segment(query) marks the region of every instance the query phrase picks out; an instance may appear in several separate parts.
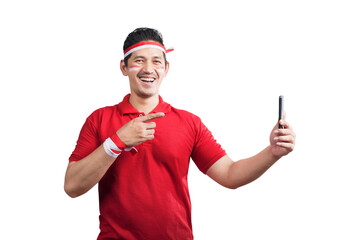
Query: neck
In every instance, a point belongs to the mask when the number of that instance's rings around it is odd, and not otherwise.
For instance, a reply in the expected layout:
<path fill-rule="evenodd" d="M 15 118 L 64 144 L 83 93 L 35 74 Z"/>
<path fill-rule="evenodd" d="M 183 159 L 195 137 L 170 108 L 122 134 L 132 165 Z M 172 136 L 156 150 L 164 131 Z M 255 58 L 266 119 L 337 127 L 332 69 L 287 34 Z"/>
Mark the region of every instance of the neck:
<path fill-rule="evenodd" d="M 153 110 L 155 109 L 155 108 L 159 103 L 159 96 L 160 95 L 156 94 L 153 96 L 145 98 L 138 96 L 135 94 L 131 94 L 129 100 L 130 103 L 137 111 L 145 113 L 145 115 L 149 113 Z"/>

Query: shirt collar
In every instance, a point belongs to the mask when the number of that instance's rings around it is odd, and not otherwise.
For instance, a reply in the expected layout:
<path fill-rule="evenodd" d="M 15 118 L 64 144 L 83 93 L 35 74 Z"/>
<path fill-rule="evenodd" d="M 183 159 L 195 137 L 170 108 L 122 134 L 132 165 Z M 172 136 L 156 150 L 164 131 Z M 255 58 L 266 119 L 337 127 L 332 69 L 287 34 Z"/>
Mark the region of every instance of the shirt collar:
<path fill-rule="evenodd" d="M 134 108 L 129 102 L 130 94 L 128 94 L 124 97 L 123 101 L 118 104 L 118 111 L 119 111 L 121 115 L 132 114 L 136 114 L 140 112 Z M 162 97 L 159 94 L 159 102 L 158 104 L 150 113 L 162 112 L 166 113 L 170 112 L 171 108 L 170 104 L 167 103 L 163 101 Z"/>

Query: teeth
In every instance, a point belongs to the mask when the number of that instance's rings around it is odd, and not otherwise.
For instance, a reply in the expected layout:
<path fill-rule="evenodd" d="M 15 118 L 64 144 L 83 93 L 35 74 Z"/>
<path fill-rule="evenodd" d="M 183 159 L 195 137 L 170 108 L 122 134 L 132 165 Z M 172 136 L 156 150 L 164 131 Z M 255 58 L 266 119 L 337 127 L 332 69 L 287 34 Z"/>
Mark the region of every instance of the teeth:
<path fill-rule="evenodd" d="M 142 81 L 151 82 L 155 81 L 154 80 L 153 78 L 141 78 Z"/>

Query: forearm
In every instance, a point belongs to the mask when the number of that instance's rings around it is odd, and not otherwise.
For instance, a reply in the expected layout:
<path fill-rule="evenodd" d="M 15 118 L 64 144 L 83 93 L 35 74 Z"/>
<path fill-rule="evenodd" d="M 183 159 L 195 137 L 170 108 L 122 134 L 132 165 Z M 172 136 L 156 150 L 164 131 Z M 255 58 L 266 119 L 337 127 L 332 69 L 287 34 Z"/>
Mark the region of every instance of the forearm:
<path fill-rule="evenodd" d="M 77 197 L 85 193 L 98 183 L 115 160 L 115 158 L 109 156 L 105 151 L 102 145 L 99 147 L 86 157 L 76 162 L 70 162 L 67 170 L 65 176 L 65 181 L 64 188 L 66 193 L 71 197 Z"/>
<path fill-rule="evenodd" d="M 213 164 L 208 170 L 206 174 L 215 181 L 223 186 L 234 189 L 249 183 L 260 177 L 265 172 L 278 160 L 289 153 L 294 149 L 296 136 L 289 124 L 286 121 L 282 120 L 280 122 L 286 129 L 278 129 L 278 122 L 274 127 L 270 135 L 270 145 L 255 156 L 234 162 L 230 157 L 226 155 Z"/>
<path fill-rule="evenodd" d="M 164 113 L 161 112 L 155 113 L 136 118 L 127 123 L 118 130 L 115 136 L 110 137 L 99 147 L 86 157 L 76 162 L 70 162 L 65 177 L 65 183 L 64 187 L 67 194 L 72 197 L 76 197 L 85 193 L 98 183 L 115 160 L 118 155 L 117 152 L 121 151 L 126 146 L 135 146 L 145 141 L 152 140 L 154 137 L 154 129 L 156 126 L 155 122 L 147 122 L 164 116 Z M 104 148 L 104 146 L 107 150 L 107 153 Z M 118 141 L 115 141 L 117 137 Z"/>
<path fill-rule="evenodd" d="M 270 146 L 254 156 L 232 163 L 229 168 L 228 173 L 228 184 L 230 188 L 237 188 L 241 186 L 245 185 L 257 179 L 271 167 L 279 158 L 274 156 L 271 152 Z"/>

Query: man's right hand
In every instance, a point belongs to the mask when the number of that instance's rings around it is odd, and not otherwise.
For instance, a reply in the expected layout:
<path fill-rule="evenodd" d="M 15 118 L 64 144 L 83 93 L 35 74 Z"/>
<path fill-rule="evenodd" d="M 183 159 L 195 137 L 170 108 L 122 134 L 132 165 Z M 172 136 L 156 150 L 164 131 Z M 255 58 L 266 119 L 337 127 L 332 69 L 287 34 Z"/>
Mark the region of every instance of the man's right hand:
<path fill-rule="evenodd" d="M 162 112 L 150 114 L 133 119 L 120 128 L 116 133 L 122 141 L 127 147 L 133 147 L 138 145 L 145 141 L 154 139 L 154 136 L 156 124 L 155 122 L 148 122 L 158 118 L 164 117 L 166 115 Z"/>

